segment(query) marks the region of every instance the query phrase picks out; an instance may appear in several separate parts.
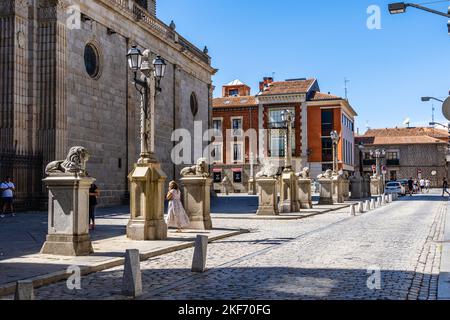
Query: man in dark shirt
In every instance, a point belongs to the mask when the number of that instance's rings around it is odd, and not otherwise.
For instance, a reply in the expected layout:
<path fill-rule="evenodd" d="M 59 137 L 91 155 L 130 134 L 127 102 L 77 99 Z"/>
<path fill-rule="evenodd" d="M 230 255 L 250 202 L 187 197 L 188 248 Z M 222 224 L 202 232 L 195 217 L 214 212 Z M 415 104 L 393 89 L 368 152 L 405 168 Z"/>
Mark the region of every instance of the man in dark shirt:
<path fill-rule="evenodd" d="M 97 199 L 99 196 L 100 191 L 99 191 L 98 187 L 94 184 L 92 184 L 89 190 L 89 214 L 90 230 L 96 229 L 95 228 L 95 208 L 97 204 Z"/>
<path fill-rule="evenodd" d="M 412 196 L 414 189 L 414 181 L 412 177 L 408 180 L 408 187 L 410 196 Z"/>
<path fill-rule="evenodd" d="M 446 192 L 450 197 L 450 193 L 448 191 L 448 182 L 446 178 L 444 178 L 443 181 L 443 191 L 442 195 L 444 198 L 445 194 Z"/>

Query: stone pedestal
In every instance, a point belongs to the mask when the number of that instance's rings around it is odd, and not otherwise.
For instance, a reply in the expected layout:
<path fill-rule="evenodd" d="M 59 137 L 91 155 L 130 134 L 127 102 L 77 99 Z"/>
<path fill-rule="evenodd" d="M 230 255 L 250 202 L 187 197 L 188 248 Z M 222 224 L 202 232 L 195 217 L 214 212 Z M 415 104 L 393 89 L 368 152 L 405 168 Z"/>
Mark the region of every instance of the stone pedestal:
<path fill-rule="evenodd" d="M 44 254 L 71 256 L 83 256 L 93 253 L 93 249 L 90 238 L 88 229 L 89 221 L 89 189 L 95 179 L 87 177 L 82 177 L 74 175 L 59 175 L 54 176 L 50 176 L 43 180 L 48 190 L 48 234 L 45 242 L 40 252 Z"/>
<path fill-rule="evenodd" d="M 311 180 L 309 179 L 299 178 L 297 181 L 298 194 L 298 198 L 300 209 L 311 209 L 313 208 L 312 203 Z"/>
<path fill-rule="evenodd" d="M 184 206 L 190 220 L 190 224 L 188 229 L 201 230 L 211 230 L 213 227 L 210 212 L 210 190 L 212 182 L 212 179 L 208 177 L 198 176 L 184 176 L 181 180 L 183 186 Z"/>
<path fill-rule="evenodd" d="M 359 199 L 364 198 L 363 191 L 363 178 L 359 176 L 354 176 L 350 178 L 350 185 L 351 199 Z"/>
<path fill-rule="evenodd" d="M 280 206 L 279 212 L 285 213 L 298 212 L 299 210 L 298 196 L 297 187 L 297 178 L 294 171 L 284 171 L 281 176 L 280 195 L 280 203 L 279 208 Z"/>
<path fill-rule="evenodd" d="M 151 240 L 162 240 L 167 239 L 167 225 L 164 220 L 164 185 L 166 176 L 158 163 L 148 163 L 146 164 L 136 164 L 134 170 L 130 173 L 129 178 L 131 185 L 130 195 L 131 213 L 131 217 L 127 226 L 127 237 L 132 240 L 142 241 Z"/>
<path fill-rule="evenodd" d="M 261 177 L 263 178 L 258 178 L 256 182 L 257 184 L 259 196 L 259 206 L 257 211 L 257 215 L 261 215 L 265 216 L 272 215 L 279 215 L 277 203 L 277 198 L 276 187 L 277 179 L 270 177 Z"/>
<path fill-rule="evenodd" d="M 380 195 L 384 193 L 382 179 L 379 177 L 371 177 L 370 180 L 370 192 L 372 196 L 376 196 Z"/>
<path fill-rule="evenodd" d="M 318 181 L 320 185 L 320 192 L 319 205 L 330 205 L 334 204 L 333 195 L 333 180 L 329 178 L 319 178 Z"/>
<path fill-rule="evenodd" d="M 363 186 L 362 184 L 363 197 L 366 198 L 371 197 L 370 186 L 370 177 L 368 176 L 364 176 L 362 182 Z"/>
<path fill-rule="evenodd" d="M 332 179 L 332 191 L 333 203 L 343 203 L 345 202 L 344 195 L 344 179 L 343 177 L 339 175 L 334 175 Z"/>

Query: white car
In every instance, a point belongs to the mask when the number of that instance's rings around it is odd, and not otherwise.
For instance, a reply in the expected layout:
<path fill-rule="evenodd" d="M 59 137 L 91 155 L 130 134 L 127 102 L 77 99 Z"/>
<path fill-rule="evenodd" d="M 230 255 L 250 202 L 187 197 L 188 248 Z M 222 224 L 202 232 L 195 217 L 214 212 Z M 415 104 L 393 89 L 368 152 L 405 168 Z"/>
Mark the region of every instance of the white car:
<path fill-rule="evenodd" d="M 386 185 L 385 189 L 385 193 L 387 194 L 391 194 L 396 193 L 400 195 L 404 195 L 406 194 L 406 190 L 404 186 L 400 183 L 402 182 L 388 182 Z"/>

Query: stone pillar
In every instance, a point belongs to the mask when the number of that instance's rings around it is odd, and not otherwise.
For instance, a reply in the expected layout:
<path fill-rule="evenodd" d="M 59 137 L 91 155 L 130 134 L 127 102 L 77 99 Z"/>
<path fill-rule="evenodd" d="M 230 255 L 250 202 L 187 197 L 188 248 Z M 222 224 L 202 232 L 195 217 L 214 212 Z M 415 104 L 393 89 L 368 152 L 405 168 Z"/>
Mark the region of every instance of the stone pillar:
<path fill-rule="evenodd" d="M 371 197 L 370 186 L 370 176 L 364 176 L 363 179 L 363 197 L 366 198 Z"/>
<path fill-rule="evenodd" d="M 350 185 L 351 199 L 359 199 L 364 198 L 364 194 L 363 189 L 364 187 L 363 182 L 363 178 L 360 176 L 352 176 L 350 179 Z"/>
<path fill-rule="evenodd" d="M 333 180 L 330 178 L 319 178 L 318 181 L 320 185 L 320 192 L 319 205 L 330 205 L 334 204 L 333 193 Z"/>
<path fill-rule="evenodd" d="M 374 176 L 370 178 L 370 192 L 372 196 L 380 195 L 383 194 L 382 180 L 381 179 L 379 176 Z"/>
<path fill-rule="evenodd" d="M 336 175 L 332 177 L 332 191 L 333 203 L 343 203 L 345 202 L 344 197 L 344 190 L 343 192 L 344 186 L 344 180 L 341 175 Z"/>
<path fill-rule="evenodd" d="M 278 206 L 277 207 L 276 179 L 272 177 L 262 177 L 257 179 L 256 184 L 257 182 L 259 197 L 259 206 L 257 211 L 257 215 L 267 216 L 274 215 L 279 215 Z"/>
<path fill-rule="evenodd" d="M 129 178 L 131 185 L 130 195 L 131 201 L 131 217 L 127 226 L 127 237 L 132 240 L 142 241 L 149 240 L 162 240 L 167 239 L 167 225 L 164 220 L 164 185 L 166 176 L 158 163 L 144 163 L 142 164 L 135 164 L 134 170 L 130 173 Z"/>
<path fill-rule="evenodd" d="M 298 198 L 300 209 L 313 209 L 312 202 L 311 179 L 299 178 L 298 177 L 297 184 L 298 194 Z"/>
<path fill-rule="evenodd" d="M 248 194 L 251 195 L 256 195 L 257 193 L 257 191 L 256 180 L 252 177 L 249 178 L 248 187 Z"/>
<path fill-rule="evenodd" d="M 183 193 L 184 199 L 184 204 L 186 212 L 189 216 L 190 222 L 188 229 L 201 230 L 210 230 L 213 228 L 210 213 L 210 190 L 212 182 L 212 179 L 208 177 L 198 176 L 185 176 L 181 179 L 184 189 Z"/>
<path fill-rule="evenodd" d="M 297 188 L 296 176 L 294 171 L 286 171 L 282 173 L 281 179 L 280 200 L 280 212 L 288 213 L 295 212 L 299 211 L 298 195 Z"/>
<path fill-rule="evenodd" d="M 46 254 L 68 256 L 84 256 L 93 253 L 93 249 L 89 234 L 89 189 L 95 179 L 87 177 L 82 177 L 75 175 L 57 175 L 47 177 L 43 181 L 48 190 L 48 233 L 44 244 L 41 250 L 41 254 Z"/>
<path fill-rule="evenodd" d="M 343 195 L 344 201 L 348 201 L 350 198 L 350 183 L 348 179 L 346 178 L 342 180 L 343 191 Z"/>

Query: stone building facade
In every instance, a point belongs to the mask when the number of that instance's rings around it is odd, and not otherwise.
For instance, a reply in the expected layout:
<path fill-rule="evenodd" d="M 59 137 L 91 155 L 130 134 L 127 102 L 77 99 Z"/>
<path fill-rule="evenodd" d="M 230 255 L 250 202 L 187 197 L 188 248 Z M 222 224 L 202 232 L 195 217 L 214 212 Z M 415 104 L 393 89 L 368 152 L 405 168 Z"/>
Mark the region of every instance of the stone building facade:
<path fill-rule="evenodd" d="M 355 142 L 356 147 L 355 168 L 362 168 L 364 174 L 372 174 L 372 168 L 377 161 L 371 156 L 370 151 L 378 149 L 385 150 L 386 154 L 380 161 L 380 165 L 385 167 L 387 172 L 385 177 L 386 181 L 412 178 L 417 180 L 421 177 L 430 179 L 433 187 L 440 187 L 442 182 L 443 177 L 449 177 L 447 157 L 448 153 L 448 132 L 439 129 L 418 127 L 419 128 L 398 128 L 370 129 L 364 135 L 356 137 Z"/>
<path fill-rule="evenodd" d="M 139 155 L 139 141 L 140 96 L 132 83 L 133 76 L 128 68 L 126 56 L 128 50 L 132 45 L 151 50 L 152 56 L 161 55 L 168 64 L 165 76 L 161 82 L 162 91 L 156 96 L 155 119 L 155 147 L 156 155 L 169 179 L 177 179 L 179 171 L 185 164 L 174 165 L 171 158 L 171 151 L 176 142 L 171 141 L 173 129 L 181 128 L 194 132 L 194 121 L 199 122 L 205 131 L 209 127 L 211 119 L 212 83 L 211 77 L 217 71 L 211 67 L 211 60 L 206 50 L 200 50 L 178 34 L 173 23 L 169 27 L 156 17 L 156 2 L 152 0 L 1 0 L 0 5 L 0 175 L 13 175 L 17 185 L 19 205 L 28 208 L 38 208 L 44 192 L 41 182 L 43 167 L 52 160 L 64 158 L 70 146 L 81 145 L 87 148 L 91 154 L 88 169 L 102 191 L 101 205 L 120 204 L 127 199 L 128 189 L 127 177 Z"/>

